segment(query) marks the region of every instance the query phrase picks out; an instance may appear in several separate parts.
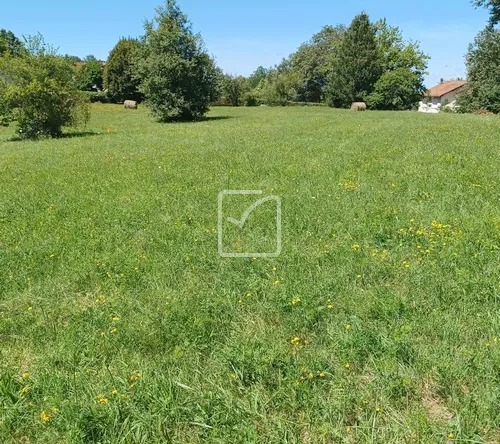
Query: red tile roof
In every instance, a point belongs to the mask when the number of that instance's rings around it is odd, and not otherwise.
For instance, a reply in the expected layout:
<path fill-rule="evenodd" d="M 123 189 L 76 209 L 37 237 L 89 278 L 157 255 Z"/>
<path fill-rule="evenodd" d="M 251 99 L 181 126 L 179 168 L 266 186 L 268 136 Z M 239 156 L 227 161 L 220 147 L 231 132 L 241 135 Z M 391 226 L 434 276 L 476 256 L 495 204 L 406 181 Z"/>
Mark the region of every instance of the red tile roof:
<path fill-rule="evenodd" d="M 446 81 L 434 87 L 427 91 L 427 95 L 434 97 L 441 97 L 451 92 L 464 86 L 467 82 L 460 80 L 452 80 L 450 81 Z"/>

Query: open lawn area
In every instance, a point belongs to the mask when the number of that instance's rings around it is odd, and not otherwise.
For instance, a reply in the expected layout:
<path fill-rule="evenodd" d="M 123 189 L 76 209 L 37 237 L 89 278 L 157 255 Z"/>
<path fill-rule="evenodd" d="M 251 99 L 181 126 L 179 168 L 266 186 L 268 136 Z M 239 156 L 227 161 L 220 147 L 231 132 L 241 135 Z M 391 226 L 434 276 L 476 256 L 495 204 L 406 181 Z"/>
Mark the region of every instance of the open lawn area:
<path fill-rule="evenodd" d="M 126 110 L 119 105 L 94 105 L 88 128 L 58 140 L 12 141 L 13 127 L 0 129 L 0 443 L 60 443 L 304 443 L 499 443 L 500 435 L 500 118 L 493 116 L 344 111 L 321 107 L 212 108 L 208 120 L 196 123 L 157 124 L 144 109 Z M 218 252 L 218 194 L 223 190 L 259 190 L 282 199 L 282 253 L 276 258 L 221 258 Z M 228 230 L 229 249 L 269 248 L 264 238 L 275 229 L 275 204 L 272 200 L 250 215 L 244 227 Z M 225 196 L 228 216 L 239 217 L 257 196 Z"/>

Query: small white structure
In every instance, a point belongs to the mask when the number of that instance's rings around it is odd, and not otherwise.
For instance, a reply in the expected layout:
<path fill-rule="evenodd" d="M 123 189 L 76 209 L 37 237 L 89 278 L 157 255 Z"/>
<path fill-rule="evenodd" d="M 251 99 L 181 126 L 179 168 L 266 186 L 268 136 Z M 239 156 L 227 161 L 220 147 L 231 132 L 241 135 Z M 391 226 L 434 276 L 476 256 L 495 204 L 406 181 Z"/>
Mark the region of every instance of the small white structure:
<path fill-rule="evenodd" d="M 461 89 L 465 86 L 466 82 L 461 80 L 452 80 L 450 81 L 444 81 L 427 91 L 426 95 L 427 99 L 419 103 L 419 112 L 434 113 L 439 113 L 443 106 L 454 109 L 456 105 L 456 98 Z"/>

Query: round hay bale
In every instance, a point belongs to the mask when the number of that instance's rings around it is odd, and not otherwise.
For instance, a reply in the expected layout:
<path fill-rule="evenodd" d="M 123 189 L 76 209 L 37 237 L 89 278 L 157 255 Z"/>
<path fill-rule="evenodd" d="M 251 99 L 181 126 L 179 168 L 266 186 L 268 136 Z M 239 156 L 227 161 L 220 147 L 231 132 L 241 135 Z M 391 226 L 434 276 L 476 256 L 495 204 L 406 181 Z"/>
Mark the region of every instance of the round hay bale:
<path fill-rule="evenodd" d="M 365 111 L 367 110 L 367 106 L 365 102 L 353 102 L 351 106 L 351 110 L 356 111 Z"/>
<path fill-rule="evenodd" d="M 138 105 L 136 101 L 130 100 L 125 100 L 124 103 L 124 108 L 129 109 L 137 109 L 138 107 Z"/>

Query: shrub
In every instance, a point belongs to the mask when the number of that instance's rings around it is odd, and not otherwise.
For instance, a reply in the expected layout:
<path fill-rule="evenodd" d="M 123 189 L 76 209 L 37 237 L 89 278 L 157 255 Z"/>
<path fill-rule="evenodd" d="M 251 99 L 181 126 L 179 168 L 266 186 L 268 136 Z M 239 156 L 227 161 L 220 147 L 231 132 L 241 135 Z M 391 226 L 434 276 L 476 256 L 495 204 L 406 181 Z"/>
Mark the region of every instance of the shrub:
<path fill-rule="evenodd" d="M 54 50 L 43 42 L 41 36 L 27 39 L 27 55 L 20 57 L 15 57 L 8 54 L 0 57 L 0 89 L 1 93 L 0 108 L 0 120 L 5 124 L 16 120 L 20 137 L 33 139 L 43 136 L 57 137 L 61 135 L 63 126 L 74 126 L 80 123 L 87 123 L 89 116 L 89 110 L 86 99 L 80 94 L 75 84 L 73 67 L 61 57 L 57 56 Z"/>
<path fill-rule="evenodd" d="M 154 116 L 161 122 L 176 120 L 196 120 L 202 117 L 208 110 L 209 104 L 216 98 L 218 74 L 213 61 L 205 51 L 201 37 L 193 34 L 186 15 L 182 13 L 174 0 L 167 0 L 165 7 L 159 7 L 155 19 L 151 22 L 146 22 L 145 28 L 146 32 L 144 39 L 145 43 L 138 64 L 138 73 L 141 80 L 140 91 L 144 93 L 146 102 Z"/>
<path fill-rule="evenodd" d="M 82 91 L 81 94 L 88 102 L 93 103 L 109 103 L 112 101 L 111 100 L 107 92 L 103 91 Z"/>
<path fill-rule="evenodd" d="M 251 92 L 248 92 L 243 95 L 243 104 L 246 106 L 252 107 L 253 106 L 258 106 L 260 103 L 258 98 L 255 94 Z"/>

